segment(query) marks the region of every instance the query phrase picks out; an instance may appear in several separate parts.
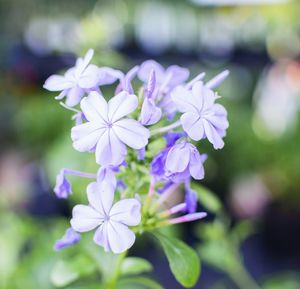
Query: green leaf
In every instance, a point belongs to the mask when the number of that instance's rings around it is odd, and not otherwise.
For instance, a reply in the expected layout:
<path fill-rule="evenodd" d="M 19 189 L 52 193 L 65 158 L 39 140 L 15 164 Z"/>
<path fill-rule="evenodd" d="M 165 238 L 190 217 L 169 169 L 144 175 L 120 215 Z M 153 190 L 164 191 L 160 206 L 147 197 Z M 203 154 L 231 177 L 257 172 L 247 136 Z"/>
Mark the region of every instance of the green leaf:
<path fill-rule="evenodd" d="M 178 282 L 182 285 L 187 288 L 193 287 L 196 283 L 199 277 L 200 273 L 200 260 L 196 252 L 190 247 L 181 241 L 175 238 L 167 236 L 157 232 L 155 232 L 154 235 L 160 242 L 163 248 L 166 255 L 172 272 Z"/>
<path fill-rule="evenodd" d="M 96 271 L 96 267 L 90 258 L 84 255 L 79 255 L 69 260 L 60 260 L 55 263 L 50 275 L 50 279 L 53 284 L 57 287 L 63 287 L 70 284 L 75 281 L 84 276 L 89 276 Z"/>
<path fill-rule="evenodd" d="M 222 205 L 220 201 L 213 192 L 212 192 L 208 189 L 198 183 L 192 183 L 191 185 L 191 189 L 195 191 L 197 194 L 198 201 L 209 211 L 214 213 L 218 213 L 221 211 L 222 207 Z"/>
<path fill-rule="evenodd" d="M 124 278 L 119 281 L 117 285 L 117 289 L 164 289 L 160 284 L 153 280 L 149 278 L 145 277 L 132 277 L 128 278 Z"/>
<path fill-rule="evenodd" d="M 64 260 L 60 260 L 54 266 L 50 276 L 51 282 L 57 287 L 63 287 L 73 282 L 79 278 L 79 273 L 74 270 L 68 263 L 63 261 Z"/>
<path fill-rule="evenodd" d="M 149 272 L 153 270 L 151 263 L 150 263 L 146 260 L 142 258 L 134 257 L 127 257 L 123 262 L 121 268 L 121 274 L 124 275 L 138 274 L 146 272 Z"/>

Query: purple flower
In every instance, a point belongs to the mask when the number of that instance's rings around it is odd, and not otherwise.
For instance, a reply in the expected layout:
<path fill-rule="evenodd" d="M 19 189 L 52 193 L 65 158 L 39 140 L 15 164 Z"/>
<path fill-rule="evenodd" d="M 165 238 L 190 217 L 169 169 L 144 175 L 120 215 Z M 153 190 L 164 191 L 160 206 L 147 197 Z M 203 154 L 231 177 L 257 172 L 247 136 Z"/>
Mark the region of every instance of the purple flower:
<path fill-rule="evenodd" d="M 191 91 L 186 89 L 183 87 L 177 87 L 172 94 L 172 98 L 176 105 L 178 110 L 183 113 L 180 119 L 183 128 L 190 138 L 197 141 L 206 137 L 213 145 L 215 149 L 219 149 L 223 147 L 224 143 L 222 139 L 229 125 L 227 119 L 227 113 L 224 107 L 219 104 L 215 104 L 216 96 L 212 90 L 204 86 L 202 82 L 196 82 L 193 86 Z"/>
<path fill-rule="evenodd" d="M 150 74 L 148 82 L 147 87 L 145 90 L 145 97 L 142 106 L 140 118 L 142 124 L 145 125 L 152 125 L 156 123 L 160 120 L 162 115 L 162 111 L 161 108 L 157 107 L 155 103 L 155 97 L 153 97 L 152 98 L 155 87 L 156 81 L 155 75 L 155 71 L 153 69 Z"/>
<path fill-rule="evenodd" d="M 100 168 L 97 173 L 97 182 L 101 183 L 101 182 L 105 181 L 109 183 L 115 188 L 117 184 L 117 181 L 115 176 L 115 172 L 119 171 L 117 170 L 119 169 L 112 166 L 104 166 Z"/>
<path fill-rule="evenodd" d="M 120 93 L 121 91 L 125 91 L 129 93 L 129 94 L 133 94 L 133 88 L 131 82 L 136 75 L 139 69 L 139 66 L 135 66 L 129 70 L 126 74 L 125 76 L 124 73 L 122 77 L 120 77 L 120 82 L 116 89 L 116 93 Z"/>
<path fill-rule="evenodd" d="M 192 213 L 196 212 L 197 206 L 197 196 L 195 191 L 191 190 L 190 185 L 190 180 L 188 180 L 185 185 L 185 197 L 186 209 L 188 213 Z"/>
<path fill-rule="evenodd" d="M 204 172 L 203 163 L 200 154 L 195 146 L 185 141 L 183 141 L 174 145 L 168 152 L 165 165 L 166 175 L 172 181 L 177 183 L 186 180 L 191 176 L 195 179 L 204 179 Z"/>
<path fill-rule="evenodd" d="M 54 249 L 58 251 L 59 250 L 63 249 L 63 248 L 71 246 L 79 242 L 81 238 L 81 235 L 73 230 L 72 228 L 68 228 L 65 233 L 63 237 L 59 240 L 57 240 L 54 246 Z"/>
<path fill-rule="evenodd" d="M 76 205 L 73 209 L 73 216 L 71 220 L 71 225 L 74 230 L 78 232 L 86 232 L 97 228 L 97 229 L 94 235 L 94 242 L 99 245 L 104 247 L 105 251 L 111 251 L 115 253 L 119 253 L 123 252 L 132 246 L 135 241 L 135 234 L 127 226 L 135 226 L 139 224 L 141 220 L 141 207 L 140 202 L 136 199 L 124 199 L 117 202 L 113 205 L 114 193 L 114 188 L 107 182 L 98 183 L 94 182 L 89 185 L 87 189 L 87 194 L 89 205 Z"/>
<path fill-rule="evenodd" d="M 158 153 L 153 159 L 150 165 L 151 166 L 150 173 L 155 179 L 159 180 L 163 180 L 167 179 L 165 173 L 165 164 L 168 153 L 170 149 L 171 148 L 166 148 Z"/>
<path fill-rule="evenodd" d="M 142 64 L 139 70 L 138 75 L 139 79 L 145 83 L 147 83 L 148 80 L 152 71 L 155 71 L 156 81 L 158 85 L 164 85 L 164 86 L 169 88 L 174 87 L 180 84 L 181 84 L 188 79 L 189 75 L 189 73 L 188 69 L 175 65 L 173 65 L 165 69 L 157 62 L 153 60 L 148 60 L 143 63 Z"/>
<path fill-rule="evenodd" d="M 72 194 L 71 188 L 71 184 L 68 181 L 65 176 L 65 171 L 66 170 L 62 169 L 56 178 L 56 184 L 54 188 L 54 191 L 57 197 L 60 198 L 66 199 L 71 194 Z"/>
<path fill-rule="evenodd" d="M 76 63 L 75 67 L 68 69 L 64 75 L 64 76 L 57 75 L 53 75 L 48 78 L 45 83 L 43 87 L 50 91 L 62 91 L 55 99 L 63 99 L 66 95 L 66 105 L 71 107 L 77 105 L 80 101 L 86 90 L 90 90 L 95 88 L 98 83 L 98 67 L 92 64 L 89 64 L 92 58 L 93 54 L 93 50 L 89 49 L 84 58 L 79 58 Z"/>
<path fill-rule="evenodd" d="M 121 79 L 125 76 L 124 75 L 122 71 L 118 70 L 108 67 L 102 67 L 98 69 L 98 83 L 96 83 L 100 86 L 104 85 L 108 85 L 114 83 L 116 80 Z"/>
<path fill-rule="evenodd" d="M 122 163 L 127 152 L 126 145 L 134 149 L 140 149 L 146 146 L 150 135 L 148 130 L 135 120 L 123 117 L 134 111 L 138 105 L 138 101 L 136 96 L 123 91 L 114 97 L 107 103 L 103 96 L 96 92 L 92 92 L 80 102 L 81 108 L 85 116 L 88 121 L 86 123 L 73 127 L 71 133 L 74 148 L 81 152 L 96 150 L 96 161 L 101 165 L 118 165 Z"/>

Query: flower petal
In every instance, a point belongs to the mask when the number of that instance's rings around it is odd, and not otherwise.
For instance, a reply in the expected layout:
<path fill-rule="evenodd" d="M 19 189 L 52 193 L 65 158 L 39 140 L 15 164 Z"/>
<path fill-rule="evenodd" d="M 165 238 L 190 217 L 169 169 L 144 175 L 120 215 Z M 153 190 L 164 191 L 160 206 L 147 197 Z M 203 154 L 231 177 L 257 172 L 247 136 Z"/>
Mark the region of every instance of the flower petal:
<path fill-rule="evenodd" d="M 106 101 L 102 95 L 95 91 L 93 91 L 85 98 L 83 98 L 80 105 L 83 112 L 88 121 L 104 122 L 107 121 L 107 112 L 108 110 Z"/>
<path fill-rule="evenodd" d="M 84 94 L 84 90 L 76 85 L 75 86 L 68 90 L 67 94 L 66 105 L 70 107 L 72 107 L 76 105 L 80 102 L 81 99 Z"/>
<path fill-rule="evenodd" d="M 125 199 L 121 200 L 114 204 L 110 212 L 110 219 L 113 221 L 119 222 L 128 226 L 135 226 L 139 224 L 141 220 L 141 206 L 140 202 L 136 199 L 131 198 L 133 199 Z"/>
<path fill-rule="evenodd" d="M 160 108 L 155 106 L 155 105 L 152 99 L 146 98 L 145 98 L 142 106 L 141 113 L 141 123 L 144 125 L 151 125 L 157 123 L 160 119 L 162 115 L 162 112 Z"/>
<path fill-rule="evenodd" d="M 87 190 L 87 195 L 90 206 L 100 213 L 103 217 L 108 216 L 112 206 L 114 198 L 114 187 L 109 183 L 105 181 L 104 181 L 100 183 L 98 182 L 93 182 L 88 185 Z"/>
<path fill-rule="evenodd" d="M 114 123 L 113 128 L 114 131 L 119 139 L 124 143 L 130 147 L 136 149 L 140 149 L 146 146 L 148 142 L 148 139 L 150 135 L 149 130 L 142 126 L 140 123 L 135 120 L 131 119 L 123 119 Z"/>
<path fill-rule="evenodd" d="M 211 123 L 204 119 L 203 121 L 205 133 L 209 142 L 213 144 L 213 146 L 215 149 L 219 149 L 223 148 L 224 144 L 224 143 L 221 137 L 218 132 Z"/>
<path fill-rule="evenodd" d="M 199 153 L 197 149 L 193 146 L 190 153 L 190 158 L 189 169 L 191 176 L 195 179 L 199 180 L 204 178 L 204 171 L 203 162 Z"/>
<path fill-rule="evenodd" d="M 187 80 L 189 76 L 189 70 L 183 67 L 181 67 L 177 65 L 172 65 L 168 67 L 166 71 L 166 75 L 170 73 L 172 74 L 172 77 L 168 85 L 174 87 L 181 84 Z"/>
<path fill-rule="evenodd" d="M 103 247 L 106 253 L 107 252 L 111 251 L 111 249 L 109 243 L 108 237 L 107 228 L 108 223 L 106 222 L 102 224 L 96 231 L 93 239 L 95 243 Z"/>
<path fill-rule="evenodd" d="M 73 141 L 73 147 L 77 150 L 81 152 L 91 151 L 96 145 L 101 136 L 104 132 L 105 130 L 95 123 L 87 122 L 88 123 L 81 124 L 76 126 L 71 129 L 71 137 Z"/>
<path fill-rule="evenodd" d="M 199 114 L 198 114 L 191 112 L 186 112 L 188 113 L 184 113 L 180 118 L 181 123 L 184 130 L 188 135 L 190 138 L 196 141 L 197 141 L 203 138 L 204 136 L 204 131 L 202 119 L 200 118 Z"/>
<path fill-rule="evenodd" d="M 182 172 L 187 168 L 190 158 L 190 152 L 189 148 L 185 145 L 185 141 L 181 143 L 176 145 L 172 147 L 168 153 L 165 166 L 167 170 L 168 171 L 172 173 Z"/>
<path fill-rule="evenodd" d="M 79 79 L 78 84 L 80 87 L 88 89 L 96 86 L 98 82 L 98 69 L 99 69 L 96 65 L 90 64 L 92 65 L 88 65 L 88 66 L 82 73 Z"/>
<path fill-rule="evenodd" d="M 52 75 L 46 80 L 44 85 L 42 86 L 46 89 L 50 91 L 59 91 L 70 88 L 75 84 L 64 77 L 59 75 Z"/>
<path fill-rule="evenodd" d="M 175 104 L 178 111 L 183 112 L 190 112 L 199 113 L 197 108 L 194 102 L 194 96 L 193 96 L 191 91 L 188 90 L 181 86 L 179 86 L 175 88 L 171 95 L 171 97 Z"/>
<path fill-rule="evenodd" d="M 121 223 L 110 220 L 107 224 L 107 235 L 111 251 L 117 254 L 123 252 L 129 248 L 134 244 L 135 240 L 135 235 L 128 227 Z"/>
<path fill-rule="evenodd" d="M 154 70 L 157 83 L 161 84 L 164 80 L 165 76 L 165 72 L 163 67 L 157 62 L 153 60 L 148 60 L 144 62 L 143 62 L 139 70 L 138 74 L 138 78 L 142 81 L 146 83 L 147 82 L 152 71 Z"/>
<path fill-rule="evenodd" d="M 114 122 L 129 114 L 135 110 L 137 108 L 138 104 L 138 100 L 136 96 L 132 94 L 128 94 L 126 91 L 122 91 L 111 99 L 108 103 L 108 119 L 112 122 Z"/>
<path fill-rule="evenodd" d="M 78 232 L 84 232 L 92 230 L 98 226 L 103 222 L 103 217 L 95 209 L 90 206 L 82 205 L 76 205 L 73 209 L 72 214 L 72 218 L 70 222 L 73 229 Z"/>
<path fill-rule="evenodd" d="M 125 145 L 118 138 L 113 130 L 114 129 L 106 129 L 104 133 L 99 140 L 96 147 L 96 159 L 97 163 L 104 166 L 107 165 L 114 165 L 116 166 L 121 164 L 122 163 L 127 152 Z"/>

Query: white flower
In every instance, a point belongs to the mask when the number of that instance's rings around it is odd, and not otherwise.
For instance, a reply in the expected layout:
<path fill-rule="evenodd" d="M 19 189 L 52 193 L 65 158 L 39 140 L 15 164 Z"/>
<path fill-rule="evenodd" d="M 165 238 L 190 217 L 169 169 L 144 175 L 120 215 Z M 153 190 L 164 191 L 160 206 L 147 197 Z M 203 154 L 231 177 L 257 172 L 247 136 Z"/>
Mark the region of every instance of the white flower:
<path fill-rule="evenodd" d="M 194 84 L 191 91 L 181 86 L 175 89 L 171 96 L 179 111 L 183 113 L 180 119 L 181 125 L 190 138 L 197 141 L 206 137 L 213 145 L 215 149 L 221 149 L 224 145 L 223 138 L 229 125 L 227 119 L 227 112 L 223 106 L 215 103 L 216 97 L 215 93 L 210 89 L 203 85 L 203 83 L 199 81 Z"/>
<path fill-rule="evenodd" d="M 136 199 L 124 199 L 117 202 L 113 205 L 114 193 L 114 189 L 112 185 L 104 181 L 100 183 L 96 182 L 91 183 L 87 188 L 87 193 L 89 205 L 76 205 L 73 209 L 73 216 L 71 220 L 71 225 L 74 230 L 78 232 L 86 232 L 97 228 L 94 237 L 95 243 L 104 247 L 105 251 L 111 251 L 115 253 L 119 253 L 123 252 L 132 246 L 135 241 L 135 234 L 127 226 L 135 226 L 139 224 L 141 220 L 141 207 L 140 202 Z"/>
<path fill-rule="evenodd" d="M 95 65 L 89 64 L 92 58 L 94 53 L 92 49 L 89 49 L 84 58 L 78 58 L 75 66 L 67 70 L 64 76 L 58 75 L 53 75 L 48 78 L 45 83 L 43 87 L 50 91 L 62 91 L 55 99 L 63 99 L 66 95 L 66 105 L 71 107 L 77 105 L 80 101 L 86 90 L 94 89 L 97 85 L 99 80 L 99 68 Z"/>
<path fill-rule="evenodd" d="M 109 165 L 121 165 L 127 152 L 126 145 L 134 149 L 140 149 L 146 146 L 150 135 L 149 130 L 142 126 L 138 121 L 123 117 L 134 111 L 138 105 L 138 100 L 136 96 L 123 91 L 113 97 L 107 104 L 103 96 L 96 92 L 91 92 L 88 97 L 83 98 L 80 105 L 85 117 L 89 122 L 73 127 L 71 133 L 74 148 L 80 152 L 96 150 L 96 162 L 104 166 Z"/>

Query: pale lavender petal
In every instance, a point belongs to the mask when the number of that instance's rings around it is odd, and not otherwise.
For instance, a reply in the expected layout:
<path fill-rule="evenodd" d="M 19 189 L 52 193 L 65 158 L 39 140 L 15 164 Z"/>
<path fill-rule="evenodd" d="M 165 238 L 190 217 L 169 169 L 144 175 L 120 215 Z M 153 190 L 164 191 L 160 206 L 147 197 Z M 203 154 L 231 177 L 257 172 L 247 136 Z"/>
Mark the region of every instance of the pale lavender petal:
<path fill-rule="evenodd" d="M 185 141 L 181 143 L 173 146 L 168 153 L 165 166 L 168 172 L 172 173 L 183 172 L 187 167 L 190 160 L 190 152 L 189 148 L 185 145 Z"/>
<path fill-rule="evenodd" d="M 204 108 L 204 104 L 206 100 L 205 97 L 204 90 L 207 90 L 204 86 L 202 82 L 200 81 L 197 82 L 196 81 L 192 87 L 192 101 L 195 107 L 197 108 L 198 112 L 199 112 Z"/>
<path fill-rule="evenodd" d="M 71 136 L 73 143 L 73 147 L 77 150 L 81 152 L 91 151 L 95 146 L 100 138 L 105 131 L 105 129 L 100 127 L 99 126 L 98 124 L 87 122 L 88 123 L 81 124 L 76 126 L 71 129 Z"/>
<path fill-rule="evenodd" d="M 78 86 L 82 87 L 80 88 L 85 88 L 87 89 L 95 87 L 97 85 L 99 77 L 98 76 L 98 70 L 99 68 L 95 65 L 91 65 L 93 64 L 89 65 L 88 66 L 82 73 L 78 81 Z"/>
<path fill-rule="evenodd" d="M 108 106 L 106 101 L 103 96 L 99 93 L 95 91 L 93 91 L 85 98 L 81 101 L 81 108 L 86 118 L 90 121 L 101 122 L 105 122 L 109 119 L 107 117 L 108 110 Z"/>
<path fill-rule="evenodd" d="M 138 104 L 138 100 L 136 96 L 132 94 L 128 94 L 127 92 L 123 91 L 117 95 L 112 98 L 108 103 L 108 119 L 112 122 L 114 122 L 129 114 L 135 110 L 137 108 Z"/>
<path fill-rule="evenodd" d="M 81 237 L 81 235 L 73 230 L 72 228 L 68 228 L 65 233 L 63 237 L 61 239 L 57 240 L 54 246 L 54 249 L 58 251 L 66 247 L 68 247 L 74 245 L 80 241 Z"/>
<path fill-rule="evenodd" d="M 125 145 L 121 142 L 116 134 L 113 129 L 106 129 L 105 131 L 99 140 L 96 147 L 96 159 L 97 163 L 104 166 L 107 165 L 120 165 L 124 160 L 124 158 L 127 152 Z"/>
<path fill-rule="evenodd" d="M 186 133 L 184 132 L 168 132 L 164 137 L 166 141 L 166 146 L 169 147 L 173 146 L 176 142 L 179 139 L 184 136 L 186 136 Z"/>
<path fill-rule="evenodd" d="M 72 214 L 72 218 L 70 222 L 73 229 L 78 232 L 86 232 L 94 229 L 98 226 L 103 222 L 103 218 L 101 214 L 91 207 L 90 206 L 82 205 L 76 205 L 73 209 Z"/>
<path fill-rule="evenodd" d="M 111 184 L 115 189 L 117 182 L 114 170 L 109 166 L 106 167 L 104 166 L 100 168 L 97 173 L 97 181 L 100 183 L 104 181 L 105 181 Z"/>
<path fill-rule="evenodd" d="M 148 60 L 144 62 L 141 64 L 138 74 L 138 78 L 145 83 L 147 83 L 148 80 L 151 73 L 151 71 L 155 71 L 156 79 L 158 83 L 162 83 L 164 80 L 165 76 L 165 72 L 163 67 L 157 62 L 153 60 Z"/>
<path fill-rule="evenodd" d="M 150 73 L 150 75 L 148 81 L 147 86 L 145 90 L 145 93 L 147 97 L 151 97 L 154 91 L 156 85 L 156 81 L 155 72 L 153 69 Z"/>
<path fill-rule="evenodd" d="M 208 122 L 208 121 L 204 119 L 203 121 L 205 133 L 209 142 L 213 144 L 213 146 L 215 149 L 219 149 L 223 148 L 224 144 L 224 142 L 216 129 L 215 129 L 213 125 Z"/>
<path fill-rule="evenodd" d="M 190 158 L 189 169 L 190 173 L 193 178 L 199 180 L 204 178 L 204 169 L 202 160 L 200 155 L 196 147 L 192 145 L 191 146 Z"/>
<path fill-rule="evenodd" d="M 188 90 L 181 86 L 177 86 L 171 94 L 171 97 L 175 104 L 178 111 L 183 112 L 193 112 L 198 113 L 198 110 L 194 103 L 194 98 L 191 91 Z"/>
<path fill-rule="evenodd" d="M 132 119 L 122 119 L 115 123 L 114 124 L 113 129 L 119 139 L 124 143 L 130 147 L 136 149 L 140 149 L 146 146 L 148 142 L 148 139 L 150 135 L 149 130 L 144 127 L 138 122 Z"/>
<path fill-rule="evenodd" d="M 162 113 L 161 109 L 158 107 L 156 107 L 153 100 L 148 98 L 145 98 L 142 106 L 141 113 L 141 123 L 144 125 L 152 125 L 156 123 L 161 119 Z"/>
<path fill-rule="evenodd" d="M 130 248 L 134 243 L 135 241 L 135 235 L 128 227 L 121 223 L 112 221 L 107 222 L 107 233 L 109 244 L 109 246 L 112 252 L 118 254 L 123 252 Z"/>
<path fill-rule="evenodd" d="M 190 138 L 196 141 L 197 141 L 203 138 L 204 136 L 204 131 L 203 122 L 201 118 L 198 114 L 191 112 L 186 112 L 188 113 L 184 113 L 180 118 L 181 123 L 184 130 L 188 135 Z"/>
<path fill-rule="evenodd" d="M 64 77 L 59 75 L 52 75 L 46 80 L 44 85 L 42 86 L 46 89 L 50 91 L 59 91 L 70 88 L 75 84 L 73 82 L 69 81 Z"/>
<path fill-rule="evenodd" d="M 67 106 L 72 107 L 76 105 L 80 102 L 81 99 L 84 94 L 84 90 L 76 85 L 75 86 L 68 90 L 67 94 L 66 103 Z"/>
<path fill-rule="evenodd" d="M 108 224 L 109 223 L 105 222 L 97 229 L 94 235 L 94 237 L 93 239 L 95 243 L 103 247 L 106 253 L 107 252 L 111 251 L 111 250 L 108 238 L 108 234 L 107 230 Z"/>
<path fill-rule="evenodd" d="M 113 69 L 109 67 L 102 67 L 98 69 L 98 85 L 106 85 L 114 83 L 116 80 L 121 79 L 124 77 L 124 73 L 119 70 Z"/>
<path fill-rule="evenodd" d="M 145 147 L 138 150 L 138 160 L 144 160 L 145 158 L 145 151 L 146 153 Z"/>
<path fill-rule="evenodd" d="M 78 78 L 81 74 L 83 72 L 90 62 L 93 56 L 94 52 L 94 50 L 93 49 L 89 49 L 85 55 L 83 59 L 81 58 L 78 59 L 76 63 L 76 74 Z"/>
<path fill-rule="evenodd" d="M 89 203 L 89 205 L 93 208 L 104 218 L 109 215 L 109 213 L 111 209 L 114 198 L 114 188 L 111 183 L 109 183 L 105 181 L 104 181 L 100 183 L 98 182 L 93 182 L 88 185 L 87 190 L 87 195 Z"/>
<path fill-rule="evenodd" d="M 110 220 L 117 222 L 119 222 L 128 226 L 135 226 L 139 224 L 141 220 L 141 206 L 140 202 L 136 199 L 123 199 L 114 204 L 110 212 Z"/>
<path fill-rule="evenodd" d="M 187 80 L 190 74 L 188 69 L 181 67 L 177 65 L 170 65 L 172 66 L 168 67 L 165 73 L 166 75 L 170 74 L 172 75 L 171 79 L 168 85 L 173 87 L 181 84 Z"/>

